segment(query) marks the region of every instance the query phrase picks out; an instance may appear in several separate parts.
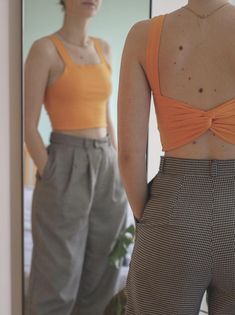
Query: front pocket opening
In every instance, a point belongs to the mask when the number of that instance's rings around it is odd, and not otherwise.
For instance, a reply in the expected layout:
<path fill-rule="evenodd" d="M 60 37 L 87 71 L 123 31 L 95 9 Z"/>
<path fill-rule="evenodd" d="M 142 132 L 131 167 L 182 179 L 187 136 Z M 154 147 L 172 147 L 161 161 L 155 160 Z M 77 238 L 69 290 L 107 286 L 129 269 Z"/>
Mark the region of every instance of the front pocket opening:
<path fill-rule="evenodd" d="M 51 164 L 53 156 L 52 157 L 53 153 L 52 149 L 51 144 L 46 148 L 48 154 L 48 158 L 46 163 L 44 167 L 42 175 L 40 175 L 37 171 L 37 176 L 39 179 L 40 180 L 48 180 L 51 176 L 50 172 L 48 171 L 50 171 Z M 47 173 L 49 172 L 49 174 Z"/>
<path fill-rule="evenodd" d="M 175 197 L 173 201 L 172 206 L 170 213 L 170 216 L 169 223 L 171 223 L 173 219 L 175 209 L 179 203 L 180 199 L 181 199 L 182 191 L 183 187 L 185 186 L 186 176 L 184 175 L 182 175 L 181 179 L 180 177 L 180 182 L 178 187 L 177 190 Z"/>

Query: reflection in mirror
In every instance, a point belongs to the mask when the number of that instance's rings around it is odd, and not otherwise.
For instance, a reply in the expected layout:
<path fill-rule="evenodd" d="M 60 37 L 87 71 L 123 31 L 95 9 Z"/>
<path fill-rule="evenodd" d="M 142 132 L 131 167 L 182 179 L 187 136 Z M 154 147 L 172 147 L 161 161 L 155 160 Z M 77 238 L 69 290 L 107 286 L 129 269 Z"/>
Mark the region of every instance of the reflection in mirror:
<path fill-rule="evenodd" d="M 134 22 L 149 18 L 150 1 L 78 0 L 39 0 L 24 0 L 24 60 L 25 64 L 24 79 L 24 106 L 25 112 L 24 121 L 25 133 L 24 156 L 24 251 L 25 301 L 25 314 L 32 315 L 89 315 L 111 314 L 110 308 L 116 314 L 115 308 L 120 309 L 121 305 L 113 299 L 114 307 L 109 302 L 118 291 L 123 293 L 128 269 L 134 232 L 133 219 L 119 173 L 117 158 L 117 141 L 116 137 L 117 111 L 116 106 L 120 61 L 125 38 Z"/>

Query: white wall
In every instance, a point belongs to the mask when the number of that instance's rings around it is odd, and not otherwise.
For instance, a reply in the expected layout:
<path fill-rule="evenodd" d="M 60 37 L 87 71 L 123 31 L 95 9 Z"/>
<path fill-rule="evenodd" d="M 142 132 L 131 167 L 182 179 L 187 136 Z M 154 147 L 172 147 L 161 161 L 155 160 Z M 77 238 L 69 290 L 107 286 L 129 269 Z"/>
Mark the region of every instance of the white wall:
<path fill-rule="evenodd" d="M 20 62 L 21 58 L 20 53 L 20 43 L 21 39 L 20 34 L 21 27 L 20 20 L 20 0 L 0 0 L 0 36 L 1 40 L 0 61 L 1 76 L 0 79 L 1 112 L 0 119 L 0 141 L 1 145 L 0 166 L 0 176 L 1 180 L 0 185 L 1 196 L 0 213 L 0 294 L 0 315 L 21 315 L 21 270 L 22 266 L 21 261 L 21 181 L 20 153 L 21 151 L 20 138 L 20 87 L 21 81 Z"/>

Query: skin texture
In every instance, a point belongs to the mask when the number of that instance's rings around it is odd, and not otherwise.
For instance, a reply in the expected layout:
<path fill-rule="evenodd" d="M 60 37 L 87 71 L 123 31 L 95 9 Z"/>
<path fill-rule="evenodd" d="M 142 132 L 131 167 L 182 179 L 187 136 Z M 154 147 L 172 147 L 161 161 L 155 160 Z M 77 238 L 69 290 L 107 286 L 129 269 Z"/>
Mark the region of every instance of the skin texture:
<path fill-rule="evenodd" d="M 235 7 L 230 4 L 203 20 L 199 18 L 187 9 L 181 8 L 172 12 L 166 17 L 161 36 L 159 59 L 159 70 L 161 94 L 186 102 L 195 107 L 206 110 L 218 105 L 229 99 L 235 98 L 234 82 L 235 78 L 235 57 L 234 53 L 235 45 L 234 35 L 235 27 Z M 144 206 L 147 200 L 147 187 L 145 157 L 150 106 L 150 88 L 145 73 L 145 58 L 146 42 L 149 20 L 145 20 L 134 24 L 127 37 L 123 53 L 119 86 L 118 109 L 118 135 L 119 165 L 123 181 L 131 207 L 136 217 L 140 219 L 143 213 Z M 224 141 L 208 131 L 190 143 L 178 148 L 166 152 L 165 156 L 202 159 L 235 159 L 235 146 Z M 206 1 L 194 0 L 187 3 L 193 10 L 200 14 L 207 14 L 228 1 L 210 0 Z"/>
<path fill-rule="evenodd" d="M 24 93 L 25 99 L 25 140 L 27 148 L 35 163 L 40 175 L 42 174 L 48 158 L 47 152 L 37 128 L 46 88 L 51 84 L 57 80 L 64 70 L 64 64 L 54 45 L 46 36 L 35 41 L 32 46 L 27 57 L 25 65 L 25 89 Z M 88 30 L 89 22 L 98 12 L 102 3 L 102 0 L 89 0 L 94 6 L 85 5 L 86 0 L 65 0 L 65 14 L 63 26 L 57 33 L 63 37 L 65 46 L 75 63 L 80 64 L 88 64 L 99 63 L 100 61 L 95 49 L 91 42 L 89 42 Z M 116 142 L 113 124 L 111 119 L 110 110 L 110 101 L 108 101 L 107 108 L 107 128 L 95 128 L 69 131 L 63 130 L 59 132 L 85 137 L 94 138 L 103 138 L 108 132 L 111 136 L 112 144 L 116 149 Z M 107 61 L 111 66 L 111 49 L 108 43 L 101 39 L 102 47 Z M 86 47 L 78 47 L 88 42 L 90 44 Z"/>

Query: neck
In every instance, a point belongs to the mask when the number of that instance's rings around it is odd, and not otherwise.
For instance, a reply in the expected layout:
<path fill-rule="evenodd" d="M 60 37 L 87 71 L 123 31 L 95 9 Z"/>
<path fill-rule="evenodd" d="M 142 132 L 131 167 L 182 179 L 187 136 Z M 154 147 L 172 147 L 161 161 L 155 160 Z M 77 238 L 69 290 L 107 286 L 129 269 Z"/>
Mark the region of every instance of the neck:
<path fill-rule="evenodd" d="M 210 12 L 214 10 L 220 6 L 221 6 L 224 4 L 230 2 L 227 0 L 192 0 L 188 0 L 188 6 L 195 10 L 199 13 L 205 13 Z"/>
<path fill-rule="evenodd" d="M 86 18 L 65 14 L 64 21 L 63 25 L 59 32 L 64 37 L 66 41 L 75 45 L 80 45 L 86 43 L 88 36 L 87 30 L 88 28 L 89 20 Z"/>

